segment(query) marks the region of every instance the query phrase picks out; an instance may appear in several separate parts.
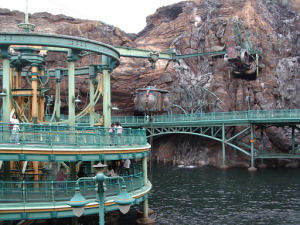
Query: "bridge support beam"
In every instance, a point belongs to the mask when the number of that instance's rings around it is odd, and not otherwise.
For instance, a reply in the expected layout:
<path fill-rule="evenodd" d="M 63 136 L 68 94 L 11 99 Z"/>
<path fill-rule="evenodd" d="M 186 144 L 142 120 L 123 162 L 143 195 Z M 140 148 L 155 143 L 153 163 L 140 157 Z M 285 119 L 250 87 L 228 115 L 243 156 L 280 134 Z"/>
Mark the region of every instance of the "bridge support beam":
<path fill-rule="evenodd" d="M 227 169 L 228 167 L 226 164 L 226 159 L 225 144 L 225 126 L 226 125 L 222 124 L 222 165 L 219 167 L 222 169 Z"/>
<path fill-rule="evenodd" d="M 251 151 L 250 168 L 249 166 L 248 171 L 257 171 L 257 168 L 254 167 L 254 145 L 255 141 L 254 136 L 253 126 L 252 123 L 250 127 L 251 129 L 250 128 L 251 132 L 250 136 L 251 134 L 250 141 L 251 147 Z"/>
<path fill-rule="evenodd" d="M 294 154 L 295 154 L 295 126 L 292 126 L 292 146 L 291 153 Z"/>
<path fill-rule="evenodd" d="M 265 153 L 264 144 L 264 131 L 265 127 L 263 126 L 261 127 L 260 136 L 260 144 L 259 148 L 260 154 L 264 154 Z M 262 169 L 262 168 L 266 168 L 266 163 L 265 165 L 264 160 L 262 157 L 261 162 L 258 166 L 258 167 Z"/>

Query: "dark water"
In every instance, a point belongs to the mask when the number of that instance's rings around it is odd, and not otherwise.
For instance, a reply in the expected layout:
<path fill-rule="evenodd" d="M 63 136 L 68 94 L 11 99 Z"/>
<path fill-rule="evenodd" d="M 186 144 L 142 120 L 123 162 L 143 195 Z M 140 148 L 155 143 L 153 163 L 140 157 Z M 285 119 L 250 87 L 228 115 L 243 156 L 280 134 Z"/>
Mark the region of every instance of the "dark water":
<path fill-rule="evenodd" d="M 259 170 L 256 172 L 248 172 L 247 168 L 231 168 L 226 170 L 222 170 L 211 167 L 202 167 L 190 169 L 186 168 L 180 168 L 176 166 L 159 164 L 153 163 L 153 189 L 149 201 L 149 207 L 154 210 L 154 217 L 158 225 L 203 225 L 201 224 L 224 225 L 249 225 L 253 224 L 270 225 L 300 225 L 300 168 L 296 169 L 288 168 L 276 168 Z M 121 214 L 116 223 L 110 223 L 106 220 L 106 224 L 134 225 L 137 218 L 136 210 L 140 207 L 134 206 L 126 216 Z M 79 217 L 79 224 L 90 225 L 98 224 L 98 215 Z M 72 225 L 70 217 L 65 219 L 51 220 L 46 224 L 57 225 Z"/>
<path fill-rule="evenodd" d="M 300 224 L 300 169 L 282 168 L 263 169 L 256 172 L 248 172 L 246 168 L 233 168 L 226 170 L 222 170 L 210 167 L 204 167 L 189 169 L 170 165 L 154 164 L 153 171 L 153 190 L 149 202 L 149 207 L 155 210 L 154 217 L 159 225 L 223 224 L 296 224 Z"/>

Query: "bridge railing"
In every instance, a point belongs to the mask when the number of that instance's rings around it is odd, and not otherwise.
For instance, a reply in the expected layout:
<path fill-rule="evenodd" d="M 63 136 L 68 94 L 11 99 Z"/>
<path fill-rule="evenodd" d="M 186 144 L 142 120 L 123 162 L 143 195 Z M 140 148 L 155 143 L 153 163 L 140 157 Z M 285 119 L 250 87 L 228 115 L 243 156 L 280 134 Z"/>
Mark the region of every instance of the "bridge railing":
<path fill-rule="evenodd" d="M 122 134 L 115 132 L 109 132 L 109 128 L 97 127 L 86 127 L 82 126 L 78 127 L 66 126 L 51 125 L 29 124 L 18 124 L 20 128 L 19 132 L 10 129 L 10 124 L 4 123 L 0 123 L 0 131 L 2 135 L 0 137 L 0 143 L 6 143 L 17 142 L 21 144 L 31 144 L 54 145 L 75 145 L 100 146 L 110 146 L 114 145 L 118 146 L 139 145 L 143 145 L 147 144 L 146 133 L 145 129 L 140 129 L 122 128 Z"/>
<path fill-rule="evenodd" d="M 73 196 L 75 191 L 75 187 L 76 181 L 1 181 L 0 186 L 0 204 L 9 203 L 21 203 L 44 202 L 69 201 Z M 128 176 L 122 176 L 126 183 L 126 188 L 128 192 L 131 192 L 139 189 L 144 186 L 143 179 L 143 172 L 140 171 Z M 96 199 L 96 185 L 95 181 L 91 180 L 81 180 L 79 183 L 80 189 L 83 196 L 88 199 Z M 121 184 L 119 179 L 113 179 L 105 182 L 107 190 L 105 192 L 106 196 L 116 196 L 120 191 Z"/>
<path fill-rule="evenodd" d="M 272 119 L 280 119 L 283 121 L 287 119 L 296 119 L 300 118 L 300 109 L 277 109 L 273 110 L 259 110 L 241 111 L 219 112 L 204 113 L 190 114 L 184 114 L 162 115 L 157 115 L 153 116 L 152 123 L 174 123 L 185 122 L 206 121 L 210 122 L 215 121 L 223 122 L 234 121 L 244 121 Z M 112 120 L 119 121 L 124 124 L 131 124 L 144 125 L 150 123 L 150 119 L 144 116 L 140 117 L 130 116 L 120 116 L 116 117 L 112 117 Z"/>
<path fill-rule="evenodd" d="M 157 115 L 153 116 L 152 123 L 172 123 L 194 121 L 221 121 L 228 120 L 226 121 L 235 120 L 242 120 L 246 121 L 253 119 L 257 120 L 270 119 L 287 119 L 300 118 L 300 109 L 275 109 L 273 110 L 257 110 L 241 111 L 219 112 L 204 113 L 190 114 L 179 114 L 161 115 Z M 111 119 L 114 122 L 118 121 L 122 124 L 129 126 L 143 126 L 151 123 L 150 118 L 145 116 L 112 116 Z M 89 116 L 86 116 L 75 122 L 82 124 L 86 123 L 87 125 L 89 122 Z M 66 117 L 62 115 L 64 119 Z"/>

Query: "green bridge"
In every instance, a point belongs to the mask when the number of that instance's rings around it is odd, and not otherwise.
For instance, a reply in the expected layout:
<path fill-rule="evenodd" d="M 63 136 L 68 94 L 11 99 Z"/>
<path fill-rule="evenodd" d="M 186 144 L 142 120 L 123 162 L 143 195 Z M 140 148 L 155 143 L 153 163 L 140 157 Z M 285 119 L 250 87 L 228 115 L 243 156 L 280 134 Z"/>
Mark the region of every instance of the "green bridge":
<path fill-rule="evenodd" d="M 220 112 L 194 114 L 164 115 L 156 115 L 151 118 L 143 117 L 112 117 L 112 121 L 120 121 L 124 127 L 141 127 L 146 129 L 148 137 L 162 135 L 178 133 L 196 135 L 212 139 L 222 143 L 223 166 L 226 166 L 226 148 L 230 147 L 241 152 L 250 157 L 251 161 L 250 168 L 254 168 L 254 159 L 281 158 L 300 158 L 300 152 L 299 145 L 296 147 L 295 138 L 295 130 L 300 128 L 300 109 L 277 109 L 275 110 L 267 110 Z M 285 127 L 290 128 L 291 147 L 288 152 L 280 153 L 266 151 L 264 143 L 265 131 L 271 126 L 280 127 Z"/>

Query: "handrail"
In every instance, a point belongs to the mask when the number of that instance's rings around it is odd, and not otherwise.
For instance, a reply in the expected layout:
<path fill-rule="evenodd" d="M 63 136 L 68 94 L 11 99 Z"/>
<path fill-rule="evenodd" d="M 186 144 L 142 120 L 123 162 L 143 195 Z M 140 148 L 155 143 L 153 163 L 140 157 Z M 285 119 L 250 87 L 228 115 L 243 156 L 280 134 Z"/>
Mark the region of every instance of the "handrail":
<path fill-rule="evenodd" d="M 186 114 L 157 115 L 154 115 L 152 121 L 150 121 L 150 118 L 145 116 L 112 116 L 111 119 L 113 121 L 118 121 L 124 126 L 137 126 L 142 127 L 152 122 L 153 124 L 160 123 L 168 123 L 193 122 L 191 121 L 203 122 L 207 121 L 208 122 L 214 121 L 223 122 L 241 121 L 248 122 L 253 122 L 262 121 L 266 119 L 270 119 L 274 121 L 279 120 L 285 121 L 288 119 L 300 119 L 300 109 L 275 109 L 273 110 L 257 110 L 241 111 L 219 112 L 202 113 Z M 89 117 L 82 117 L 81 119 L 76 121 L 78 125 L 82 125 L 83 126 L 89 124 Z M 61 115 L 65 118 L 67 116 Z"/>
<path fill-rule="evenodd" d="M 124 126 L 130 125 L 143 126 L 152 123 L 153 125 L 161 123 L 168 124 L 177 124 L 191 122 L 205 123 L 208 124 L 214 122 L 225 123 L 248 122 L 246 123 L 255 122 L 263 122 L 267 120 L 271 120 L 273 122 L 285 122 L 289 120 L 300 120 L 300 109 L 277 109 L 273 110 L 257 110 L 241 111 L 219 112 L 202 113 L 192 114 L 184 114 L 162 115 L 154 115 L 152 121 L 145 116 L 136 117 L 134 116 L 126 116 L 122 117 L 120 116 L 116 117 L 112 117 L 112 121 L 118 121 Z"/>
<path fill-rule="evenodd" d="M 28 144 L 51 145 L 49 146 L 57 145 L 61 146 L 66 145 L 72 146 L 81 144 L 87 146 L 117 146 L 140 145 L 147 145 L 146 133 L 145 129 L 140 129 L 122 128 L 122 134 L 118 134 L 117 132 L 109 132 L 109 128 L 97 127 L 78 126 L 58 125 L 34 124 L 29 124 L 25 123 L 19 124 L 20 130 L 17 134 L 14 133 L 14 131 L 9 129 L 10 125 L 6 123 L 0 123 L 0 131 L 2 134 L 0 138 L 0 144 L 6 143 L 17 142 L 21 144 Z"/>
<path fill-rule="evenodd" d="M 69 201 L 74 194 L 75 185 L 77 181 L 73 181 L 1 181 L 0 186 L 0 204 L 7 203 L 20 203 L 27 204 L 25 203 L 44 202 Z M 143 172 L 139 172 L 126 176 L 121 176 L 124 178 L 126 185 L 126 189 L 128 192 L 132 192 L 141 188 L 144 186 L 143 179 Z M 81 180 L 79 184 L 82 193 L 86 199 L 96 199 L 96 185 L 95 181 L 89 180 Z M 106 196 L 114 196 L 118 194 L 120 190 L 121 183 L 117 179 L 106 182 Z"/>

